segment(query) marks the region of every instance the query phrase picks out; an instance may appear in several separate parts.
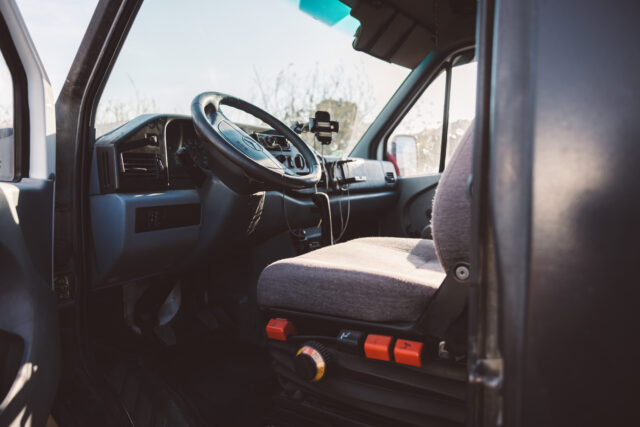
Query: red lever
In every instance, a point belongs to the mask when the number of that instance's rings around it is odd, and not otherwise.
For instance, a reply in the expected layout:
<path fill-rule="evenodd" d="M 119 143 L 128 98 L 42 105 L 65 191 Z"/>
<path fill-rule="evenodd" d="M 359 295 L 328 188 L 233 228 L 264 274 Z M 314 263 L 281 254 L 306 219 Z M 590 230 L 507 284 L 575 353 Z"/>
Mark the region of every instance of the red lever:
<path fill-rule="evenodd" d="M 423 343 L 414 341 L 398 339 L 396 342 L 394 349 L 394 357 L 396 362 L 399 363 L 418 367 L 422 366 L 422 353 Z"/>
<path fill-rule="evenodd" d="M 280 318 L 276 318 L 274 319 L 270 319 L 266 327 L 266 331 L 268 338 L 282 341 L 286 341 L 288 336 L 295 334 L 295 329 L 293 325 L 289 320 Z"/>
<path fill-rule="evenodd" d="M 393 339 L 391 336 L 387 336 L 370 334 L 366 338 L 364 346 L 365 354 L 367 358 L 388 361 L 390 361 L 390 349 L 391 343 Z"/>

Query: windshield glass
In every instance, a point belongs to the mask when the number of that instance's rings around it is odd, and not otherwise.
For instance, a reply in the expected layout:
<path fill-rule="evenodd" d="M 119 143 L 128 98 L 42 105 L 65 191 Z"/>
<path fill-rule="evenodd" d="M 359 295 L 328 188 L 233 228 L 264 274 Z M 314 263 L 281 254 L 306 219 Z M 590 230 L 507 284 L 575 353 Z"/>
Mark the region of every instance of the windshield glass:
<path fill-rule="evenodd" d="M 333 120 L 340 121 L 340 130 L 330 146 L 324 148 L 324 154 L 344 155 L 348 153 L 407 75 L 410 70 L 356 51 L 352 47 L 353 35 L 360 23 L 348 14 L 349 8 L 336 1 L 336 5 L 346 9 L 343 14 L 310 12 L 307 0 L 249 0 L 218 2 L 202 1 L 146 0 L 141 8 L 108 80 L 99 104 L 95 124 L 98 137 L 138 115 L 146 113 L 172 113 L 189 114 L 192 99 L 201 92 L 218 91 L 242 98 L 262 108 L 290 125 L 295 121 L 307 121 L 318 110 L 329 111 Z M 236 111 L 228 117 L 241 123 L 257 124 L 254 119 Z M 313 139 L 307 135 L 306 141 L 313 144 Z"/>

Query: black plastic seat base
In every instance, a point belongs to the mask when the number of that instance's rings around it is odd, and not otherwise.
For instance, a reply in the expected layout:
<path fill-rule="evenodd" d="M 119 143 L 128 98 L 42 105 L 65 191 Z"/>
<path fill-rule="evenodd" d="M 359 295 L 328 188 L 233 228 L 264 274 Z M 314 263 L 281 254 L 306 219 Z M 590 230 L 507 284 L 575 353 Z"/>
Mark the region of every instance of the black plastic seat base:
<path fill-rule="evenodd" d="M 463 425 L 466 405 L 467 373 L 465 364 L 435 359 L 425 360 L 423 366 L 419 368 L 388 362 L 366 359 L 362 354 L 353 354 L 342 350 L 334 343 L 326 343 L 334 362 L 327 370 L 324 378 L 318 382 L 312 382 L 302 379 L 295 370 L 294 359 L 297 349 L 304 343 L 305 337 L 290 339 L 286 342 L 270 341 L 269 347 L 274 369 L 283 388 L 282 403 L 288 411 L 296 412 L 300 416 L 318 416 L 317 411 L 321 412 L 323 417 L 343 417 L 351 422 L 344 425 L 367 425 L 367 418 L 375 417 L 375 425 L 409 425 L 454 426 Z"/>

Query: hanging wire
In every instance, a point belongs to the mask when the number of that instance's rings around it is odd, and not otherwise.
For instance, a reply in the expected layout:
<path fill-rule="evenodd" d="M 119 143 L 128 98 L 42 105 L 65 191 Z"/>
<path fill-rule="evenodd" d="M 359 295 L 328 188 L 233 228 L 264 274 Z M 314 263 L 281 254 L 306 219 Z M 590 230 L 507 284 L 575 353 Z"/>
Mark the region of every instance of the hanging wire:
<path fill-rule="evenodd" d="M 345 233 L 349 224 L 350 214 L 351 199 L 350 198 L 350 187 L 348 183 L 343 187 L 338 186 L 338 190 L 344 193 L 346 190 L 347 196 L 347 212 L 346 221 L 344 220 L 343 209 L 343 201 L 341 197 L 339 200 L 339 208 L 341 223 L 341 231 L 339 235 L 335 240 L 336 244 L 341 240 Z M 333 163 L 332 176 L 336 176 L 336 172 L 337 166 L 339 162 L 337 161 Z M 341 160 L 346 160 L 346 158 L 342 156 Z"/>
<path fill-rule="evenodd" d="M 285 188 L 281 192 L 282 196 L 281 201 L 282 199 L 282 208 L 286 224 L 289 232 L 295 237 L 299 239 L 304 239 L 305 235 L 301 233 L 297 233 L 290 225 L 287 212 L 286 205 L 286 201 Z M 322 223 L 322 219 L 320 218 L 319 223 L 315 226 L 316 230 L 320 229 Z M 324 167 L 324 157 L 322 157 L 322 168 L 325 172 L 325 180 L 326 178 L 326 170 Z M 314 144 L 313 148 L 317 153 L 316 144 L 316 139 L 314 135 Z M 314 184 L 314 193 L 318 193 L 317 184 Z"/>
<path fill-rule="evenodd" d="M 350 190 L 349 184 L 345 184 L 344 187 L 340 186 L 336 186 L 337 190 L 344 194 L 346 191 L 347 201 L 347 205 L 346 220 L 343 211 L 343 198 L 341 197 L 338 204 L 339 208 L 341 224 L 339 236 L 333 242 L 338 243 L 344 236 L 349 224 L 351 207 Z M 283 188 L 282 193 L 282 208 L 288 230 L 291 234 L 300 239 L 305 238 L 304 234 L 297 233 L 291 226 L 289 220 L 287 212 L 285 191 Z M 326 165 L 324 154 L 324 144 L 321 144 L 321 148 L 320 152 L 321 156 L 320 160 L 321 164 L 321 167 L 325 177 L 325 186 L 327 193 L 327 197 L 329 197 L 329 174 Z M 335 161 L 332 166 L 332 172 L 331 176 L 335 178 L 339 161 Z M 314 140 L 313 147 L 315 152 L 317 152 L 317 138 L 314 134 Z M 320 229 L 322 222 L 321 218 L 316 226 L 316 229 Z M 318 194 L 318 187 L 316 183 L 314 186 L 314 193 Z M 347 160 L 343 156 L 340 160 Z M 329 200 L 329 208 L 331 207 L 330 198 Z"/>
<path fill-rule="evenodd" d="M 286 205 L 286 201 L 285 190 L 283 189 L 281 193 L 282 193 L 282 207 L 285 220 L 289 233 L 290 233 L 294 236 L 299 239 L 303 239 L 305 237 L 304 234 L 299 234 L 294 230 L 291 228 L 288 217 L 287 212 Z"/>

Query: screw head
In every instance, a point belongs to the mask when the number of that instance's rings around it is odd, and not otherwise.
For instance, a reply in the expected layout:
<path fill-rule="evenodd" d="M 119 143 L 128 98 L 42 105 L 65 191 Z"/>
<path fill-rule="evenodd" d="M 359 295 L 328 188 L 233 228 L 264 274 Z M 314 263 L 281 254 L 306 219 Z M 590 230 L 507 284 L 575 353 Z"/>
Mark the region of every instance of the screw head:
<path fill-rule="evenodd" d="M 468 267 L 464 265 L 460 265 L 455 268 L 455 275 L 458 280 L 463 281 L 467 280 L 470 276 L 470 272 Z"/>
<path fill-rule="evenodd" d="M 450 359 L 451 355 L 450 354 L 446 348 L 446 342 L 444 341 L 440 341 L 438 347 L 438 357 L 442 359 Z"/>

